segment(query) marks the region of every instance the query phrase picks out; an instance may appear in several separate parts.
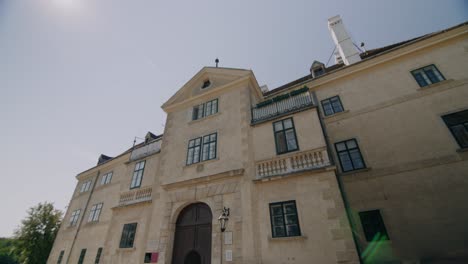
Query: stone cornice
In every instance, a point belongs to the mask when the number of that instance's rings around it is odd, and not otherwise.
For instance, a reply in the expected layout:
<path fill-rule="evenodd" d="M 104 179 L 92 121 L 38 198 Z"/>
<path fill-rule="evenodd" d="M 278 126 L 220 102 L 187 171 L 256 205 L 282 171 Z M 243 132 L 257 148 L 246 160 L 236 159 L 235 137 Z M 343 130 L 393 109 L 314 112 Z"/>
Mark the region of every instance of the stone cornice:
<path fill-rule="evenodd" d="M 163 182 L 161 185 L 161 187 L 166 190 L 170 190 L 178 188 L 190 186 L 194 185 L 211 183 L 229 178 L 243 176 L 245 171 L 242 167 L 242 169 L 231 170 L 223 172 L 216 174 L 200 177 L 186 180 L 179 181 L 177 182 L 164 184 Z"/>

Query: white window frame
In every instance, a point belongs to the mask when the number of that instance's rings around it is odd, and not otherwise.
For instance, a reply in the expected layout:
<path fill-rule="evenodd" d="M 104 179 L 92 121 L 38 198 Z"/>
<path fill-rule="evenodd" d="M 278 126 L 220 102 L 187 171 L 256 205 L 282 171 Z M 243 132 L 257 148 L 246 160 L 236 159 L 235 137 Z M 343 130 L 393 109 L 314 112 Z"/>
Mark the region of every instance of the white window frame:
<path fill-rule="evenodd" d="M 102 176 L 100 184 L 103 185 L 111 183 L 112 178 L 113 174 L 113 172 L 109 172 L 107 173 Z"/>
<path fill-rule="evenodd" d="M 77 224 L 81 211 L 81 209 L 76 209 L 78 210 L 73 211 L 71 216 L 70 219 L 70 226 L 75 226 Z"/>
<path fill-rule="evenodd" d="M 103 204 L 104 203 L 97 203 L 99 204 L 95 204 L 91 207 L 90 212 L 88 218 L 88 222 L 98 222 L 99 220 L 100 214 L 102 210 Z"/>

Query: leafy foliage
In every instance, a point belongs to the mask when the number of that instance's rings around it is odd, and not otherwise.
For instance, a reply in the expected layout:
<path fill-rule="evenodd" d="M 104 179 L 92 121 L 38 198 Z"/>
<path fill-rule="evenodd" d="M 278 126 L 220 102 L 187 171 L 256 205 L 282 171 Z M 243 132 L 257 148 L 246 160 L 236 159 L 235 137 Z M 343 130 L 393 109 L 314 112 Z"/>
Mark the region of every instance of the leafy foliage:
<path fill-rule="evenodd" d="M 15 245 L 16 240 L 9 238 L 0 238 L 0 263 L 3 264 L 18 264 L 17 257 L 13 252 L 13 249 Z"/>
<path fill-rule="evenodd" d="M 52 247 L 57 233 L 61 224 L 62 212 L 54 208 L 52 203 L 45 202 L 33 207 L 28 210 L 28 216 L 22 220 L 20 228 L 15 231 L 16 243 L 14 251 L 18 256 L 21 263 L 28 264 L 39 264 L 46 263 L 47 259 Z"/>

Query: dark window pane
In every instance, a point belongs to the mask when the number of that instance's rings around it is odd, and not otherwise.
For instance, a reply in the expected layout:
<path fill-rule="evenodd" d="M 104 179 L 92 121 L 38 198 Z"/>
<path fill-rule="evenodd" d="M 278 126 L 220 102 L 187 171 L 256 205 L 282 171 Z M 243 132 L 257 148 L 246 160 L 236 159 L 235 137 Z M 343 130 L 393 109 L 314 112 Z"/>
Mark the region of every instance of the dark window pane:
<path fill-rule="evenodd" d="M 288 236 L 298 236 L 300 235 L 298 225 L 287 225 L 287 232 Z"/>
<path fill-rule="evenodd" d="M 379 210 L 371 210 L 373 211 L 360 212 L 359 214 L 364 233 L 367 241 L 372 241 L 389 240 L 388 235 Z"/>
<path fill-rule="evenodd" d="M 333 110 L 331 103 L 327 100 L 327 101 L 322 102 L 322 106 L 324 110 L 324 112 L 326 116 L 331 115 L 334 113 Z"/>
<path fill-rule="evenodd" d="M 335 113 L 342 112 L 343 110 L 340 99 L 337 96 L 330 99 L 330 100 L 332 104 L 333 109 Z"/>
<path fill-rule="evenodd" d="M 451 130 L 456 139 L 460 146 L 464 148 L 467 147 L 468 147 L 468 131 L 466 127 L 464 125 L 460 124 L 461 125 L 455 125 L 451 127 Z"/>
<path fill-rule="evenodd" d="M 294 130 L 287 130 L 286 133 L 286 138 L 288 151 L 295 150 L 297 149 L 296 137 L 295 136 Z"/>
<path fill-rule="evenodd" d="M 342 169 L 344 172 L 353 170 L 353 166 L 351 162 L 351 160 L 349 156 L 348 152 L 342 152 L 344 153 L 339 153 L 340 162 L 341 162 Z"/>
<path fill-rule="evenodd" d="M 272 214 L 276 216 L 276 215 L 280 215 L 282 216 L 283 214 L 281 205 L 273 205 L 275 206 L 271 206 L 271 208 Z"/>
<path fill-rule="evenodd" d="M 439 82 L 439 81 L 432 69 L 428 69 L 430 70 L 424 70 L 424 71 L 426 75 L 432 83 L 436 83 Z"/>
<path fill-rule="evenodd" d="M 297 215 L 293 214 L 289 215 L 287 215 L 285 216 L 286 224 L 297 224 Z"/>
<path fill-rule="evenodd" d="M 285 203 L 284 206 L 284 213 L 287 214 L 296 213 L 296 211 L 295 204 L 293 203 Z"/>
<path fill-rule="evenodd" d="M 361 155 L 358 149 L 353 149 L 355 150 L 350 150 L 349 153 L 351 157 L 352 162 L 354 167 L 354 169 L 359 169 L 364 168 L 364 163 L 363 163 Z"/>
<path fill-rule="evenodd" d="M 284 225 L 284 221 L 283 216 L 277 216 L 273 217 L 273 225 L 276 226 L 282 226 Z"/>
<path fill-rule="evenodd" d="M 416 80 L 420 87 L 423 87 L 428 85 L 428 84 L 421 73 L 414 73 L 414 76 Z"/>
<path fill-rule="evenodd" d="M 280 227 L 276 226 L 278 227 L 274 227 L 274 237 L 282 237 L 286 235 L 285 232 L 284 227 L 282 226 Z"/>
<path fill-rule="evenodd" d="M 287 152 L 286 139 L 284 133 L 285 132 L 277 132 L 276 135 L 277 151 L 278 153 L 282 153 Z"/>

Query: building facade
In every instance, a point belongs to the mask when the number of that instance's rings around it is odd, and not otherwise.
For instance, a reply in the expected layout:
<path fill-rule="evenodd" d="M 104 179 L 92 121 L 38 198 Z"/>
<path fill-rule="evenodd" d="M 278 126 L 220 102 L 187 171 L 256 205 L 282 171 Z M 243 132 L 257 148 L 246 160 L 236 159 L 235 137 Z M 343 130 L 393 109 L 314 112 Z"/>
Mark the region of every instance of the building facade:
<path fill-rule="evenodd" d="M 203 68 L 162 106 L 167 115 L 164 135 L 158 136 L 148 132 L 144 142 L 113 158 L 102 155 L 97 166 L 77 175 L 78 183 L 47 263 L 349 263 L 464 263 L 468 258 L 468 207 L 465 196 L 468 190 L 468 27 L 466 23 L 408 41 L 373 50 L 359 51 L 352 45 L 340 18 L 329 19 L 329 27 L 337 46 L 337 64 L 328 68 L 319 62 L 314 62 L 308 75 L 271 91 L 259 86 L 252 70 L 210 67 Z"/>

